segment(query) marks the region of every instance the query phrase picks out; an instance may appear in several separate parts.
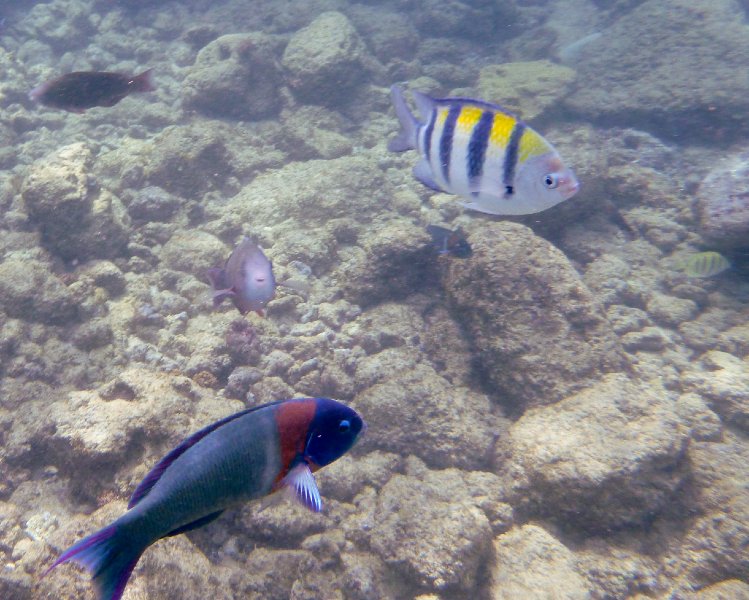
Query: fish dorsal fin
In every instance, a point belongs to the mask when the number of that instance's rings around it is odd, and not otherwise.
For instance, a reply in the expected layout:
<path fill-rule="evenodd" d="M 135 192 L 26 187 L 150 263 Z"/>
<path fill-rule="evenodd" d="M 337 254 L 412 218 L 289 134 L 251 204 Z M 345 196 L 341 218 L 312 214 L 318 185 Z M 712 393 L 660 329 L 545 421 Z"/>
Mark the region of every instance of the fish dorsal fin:
<path fill-rule="evenodd" d="M 178 535 L 204 526 L 218 518 L 224 511 L 223 509 L 207 515 L 187 524 L 177 528 L 164 535 L 163 537 L 170 537 Z"/>
<path fill-rule="evenodd" d="M 414 90 L 412 93 L 418 111 L 423 122 L 427 122 L 430 118 L 431 114 L 435 107 L 436 103 L 434 99 L 426 94 Z"/>
<path fill-rule="evenodd" d="M 284 479 L 284 484 L 292 489 L 294 493 L 294 497 L 303 505 L 314 512 L 320 512 L 322 509 L 322 501 L 316 483 L 314 476 L 306 463 L 301 462 L 291 469 Z"/>
<path fill-rule="evenodd" d="M 163 474 L 176 459 L 202 439 L 222 426 L 246 414 L 260 409 L 269 406 L 268 404 L 239 412 L 213 423 L 194 433 L 173 449 L 157 463 L 136 488 L 131 497 L 128 504 L 128 509 L 138 504 L 150 491 Z"/>

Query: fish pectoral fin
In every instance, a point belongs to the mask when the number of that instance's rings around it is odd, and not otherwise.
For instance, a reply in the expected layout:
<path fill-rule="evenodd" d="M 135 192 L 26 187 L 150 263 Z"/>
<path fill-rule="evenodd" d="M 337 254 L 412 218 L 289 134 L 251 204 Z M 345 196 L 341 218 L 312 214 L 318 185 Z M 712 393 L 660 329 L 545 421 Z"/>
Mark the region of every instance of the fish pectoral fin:
<path fill-rule="evenodd" d="M 306 463 L 300 463 L 290 470 L 284 479 L 284 485 L 289 487 L 293 491 L 295 499 L 307 508 L 315 512 L 320 512 L 322 509 L 322 501 L 316 483 L 314 476 Z"/>
<path fill-rule="evenodd" d="M 471 202 L 466 202 L 460 201 L 459 204 L 465 208 L 488 214 L 506 214 L 499 210 L 495 207 L 477 201 Z"/>
<path fill-rule="evenodd" d="M 415 166 L 412 171 L 415 178 L 425 185 L 436 191 L 445 191 L 436 182 L 433 175 L 431 167 L 426 159 L 422 158 Z"/>
<path fill-rule="evenodd" d="M 221 510 L 211 513 L 183 526 L 177 528 L 171 531 L 162 537 L 170 537 L 178 535 L 204 526 L 218 518 L 224 511 Z"/>
<path fill-rule="evenodd" d="M 218 307 L 225 299 L 230 298 L 236 295 L 236 292 L 232 289 L 223 289 L 214 291 L 212 295 L 213 303 L 214 308 Z"/>

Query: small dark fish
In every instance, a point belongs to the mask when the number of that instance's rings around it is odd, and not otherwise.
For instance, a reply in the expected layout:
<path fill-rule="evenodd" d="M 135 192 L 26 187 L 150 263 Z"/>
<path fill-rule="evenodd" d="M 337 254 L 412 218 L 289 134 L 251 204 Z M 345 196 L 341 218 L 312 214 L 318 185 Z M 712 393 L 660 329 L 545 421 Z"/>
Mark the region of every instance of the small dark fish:
<path fill-rule="evenodd" d="M 155 91 L 155 87 L 152 78 L 152 68 L 140 74 L 135 76 L 109 72 L 72 72 L 44 83 L 33 89 L 29 94 L 29 98 L 46 106 L 83 114 L 86 109 L 96 107 L 112 107 L 131 93 Z"/>
<path fill-rule="evenodd" d="M 367 427 L 361 417 L 349 407 L 328 398 L 302 398 L 271 403 L 234 414 L 207 426 L 186 439 L 157 463 L 136 488 L 128 504 L 128 511 L 109 525 L 70 547 L 46 570 L 45 575 L 61 564 L 73 561 L 83 566 L 90 572 L 100 600 L 120 600 L 129 578 L 142 553 L 156 541 L 199 528 L 218 518 L 224 510 L 239 503 L 258 499 L 287 488 L 301 504 L 315 512 L 322 511 L 322 502 L 313 473 L 336 460 L 349 450 Z"/>
<path fill-rule="evenodd" d="M 429 225 L 426 229 L 432 238 L 432 244 L 436 252 L 441 255 L 450 255 L 459 258 L 469 258 L 472 254 L 472 249 L 463 232 L 460 228 L 454 231 L 435 225 Z"/>
<path fill-rule="evenodd" d="M 226 298 L 230 298 L 243 316 L 250 311 L 255 311 L 262 316 L 264 306 L 274 297 L 276 284 L 272 269 L 272 263 L 265 255 L 260 247 L 247 237 L 236 247 L 227 260 L 223 268 L 213 268 L 208 271 L 208 276 L 214 292 L 213 297 L 214 307 L 218 307 Z"/>

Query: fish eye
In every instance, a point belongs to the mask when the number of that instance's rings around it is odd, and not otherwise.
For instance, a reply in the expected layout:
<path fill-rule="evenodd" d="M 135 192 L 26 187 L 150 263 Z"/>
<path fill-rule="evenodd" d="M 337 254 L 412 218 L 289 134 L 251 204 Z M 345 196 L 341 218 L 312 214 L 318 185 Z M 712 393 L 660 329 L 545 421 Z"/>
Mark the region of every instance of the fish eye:
<path fill-rule="evenodd" d="M 559 176 L 553 173 L 552 174 L 548 174 L 544 176 L 543 183 L 547 189 L 554 189 L 558 187 L 559 183 Z"/>
<path fill-rule="evenodd" d="M 339 422 L 338 429 L 339 433 L 346 433 L 350 430 L 351 426 L 351 424 L 349 420 L 345 419 Z"/>

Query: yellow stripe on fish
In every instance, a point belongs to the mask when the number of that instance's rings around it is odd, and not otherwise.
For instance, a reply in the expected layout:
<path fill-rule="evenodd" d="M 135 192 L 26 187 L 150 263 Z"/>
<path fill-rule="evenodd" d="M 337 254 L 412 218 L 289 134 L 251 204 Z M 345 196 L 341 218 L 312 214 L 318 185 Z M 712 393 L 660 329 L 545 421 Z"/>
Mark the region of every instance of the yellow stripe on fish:
<path fill-rule="evenodd" d="M 550 152 L 551 148 L 547 141 L 535 131 L 527 128 L 520 142 L 518 156 L 518 162 L 522 163 L 534 156 L 540 156 Z"/>
<path fill-rule="evenodd" d="M 479 108 L 474 106 L 467 105 L 462 107 L 456 123 L 456 131 L 460 131 L 462 133 L 470 134 L 476 126 L 484 112 L 484 111 Z"/>
<path fill-rule="evenodd" d="M 497 112 L 493 116 L 493 120 L 491 130 L 489 136 L 489 143 L 493 146 L 498 147 L 503 149 L 507 147 L 512 133 L 517 123 L 517 119 L 505 113 Z"/>

